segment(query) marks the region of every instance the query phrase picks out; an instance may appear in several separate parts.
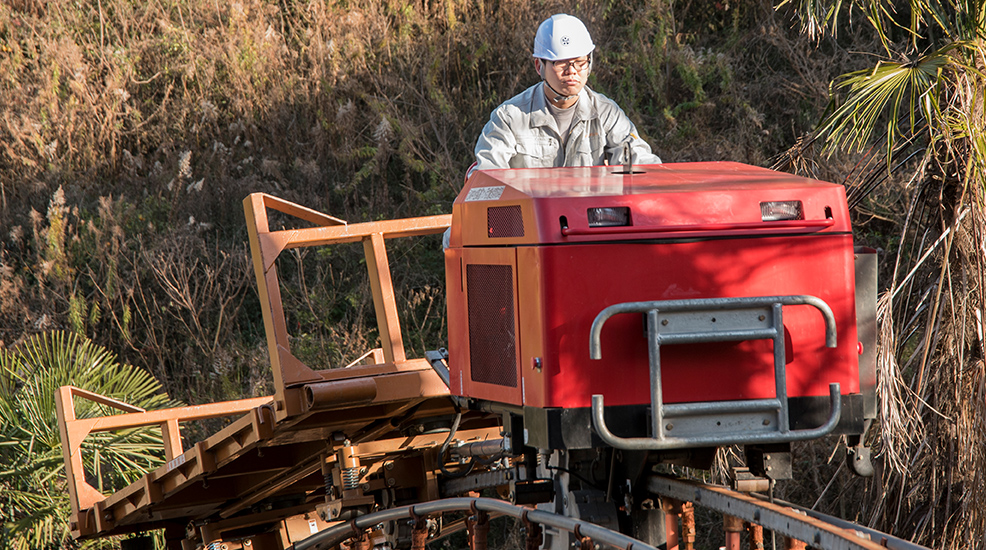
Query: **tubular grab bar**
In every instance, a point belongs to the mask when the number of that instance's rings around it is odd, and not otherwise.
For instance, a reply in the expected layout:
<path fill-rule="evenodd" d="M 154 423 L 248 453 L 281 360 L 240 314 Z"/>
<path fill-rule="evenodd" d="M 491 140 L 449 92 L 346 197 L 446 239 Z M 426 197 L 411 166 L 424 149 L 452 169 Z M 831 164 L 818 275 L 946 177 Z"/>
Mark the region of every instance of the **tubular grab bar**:
<path fill-rule="evenodd" d="M 815 429 L 791 430 L 789 426 L 789 412 L 786 383 L 783 306 L 808 305 L 816 308 L 825 320 L 825 347 L 834 348 L 837 344 L 835 319 L 830 307 L 822 300 L 811 295 L 629 302 L 609 306 L 600 312 L 593 322 L 590 333 L 590 358 L 596 360 L 602 357 L 600 338 L 603 325 L 614 315 L 629 313 L 644 313 L 646 317 L 652 404 L 651 409 L 652 436 L 626 438 L 615 435 L 606 424 L 604 396 L 592 395 L 592 421 L 595 431 L 604 442 L 615 448 L 630 450 L 659 450 L 739 444 L 787 442 L 817 438 L 833 432 L 841 416 L 840 384 L 829 384 L 830 412 L 827 421 Z M 775 398 L 750 400 L 671 404 L 664 404 L 660 360 L 660 345 L 748 340 L 771 339 L 773 343 Z M 665 418 L 695 420 L 714 415 L 732 415 L 733 419 L 753 425 L 762 419 L 764 414 L 776 415 L 776 428 L 766 431 L 744 431 L 701 432 L 683 436 L 669 436 L 673 424 L 665 425 Z M 704 321 L 710 314 L 718 316 L 720 320 Z"/>

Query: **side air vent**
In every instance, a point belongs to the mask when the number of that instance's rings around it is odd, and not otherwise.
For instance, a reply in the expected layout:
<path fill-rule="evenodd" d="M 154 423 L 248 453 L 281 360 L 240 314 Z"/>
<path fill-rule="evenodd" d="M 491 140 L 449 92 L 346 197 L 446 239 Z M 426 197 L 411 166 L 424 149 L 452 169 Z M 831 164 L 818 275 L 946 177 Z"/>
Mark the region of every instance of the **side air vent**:
<path fill-rule="evenodd" d="M 468 324 L 471 376 L 473 381 L 511 387 L 517 387 L 513 284 L 512 265 L 471 264 L 466 267 L 468 311 Z"/>
<path fill-rule="evenodd" d="M 490 238 L 520 237 L 524 237 L 524 228 L 521 205 L 515 205 L 513 206 L 491 207 L 487 209 L 488 219 L 488 234 Z"/>

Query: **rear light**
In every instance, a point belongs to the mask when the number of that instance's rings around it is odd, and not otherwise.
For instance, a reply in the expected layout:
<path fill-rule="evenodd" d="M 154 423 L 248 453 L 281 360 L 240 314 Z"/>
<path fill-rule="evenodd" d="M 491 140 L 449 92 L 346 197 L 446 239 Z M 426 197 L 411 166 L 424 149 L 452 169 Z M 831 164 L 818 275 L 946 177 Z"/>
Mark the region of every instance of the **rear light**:
<path fill-rule="evenodd" d="M 597 208 L 591 208 L 587 210 L 588 223 L 589 227 L 605 227 L 626 226 L 630 226 L 630 211 L 629 207 L 601 207 Z"/>
<path fill-rule="evenodd" d="M 801 201 L 774 201 L 772 202 L 761 202 L 760 204 L 762 219 L 763 222 L 793 220 L 804 220 L 804 215 Z"/>

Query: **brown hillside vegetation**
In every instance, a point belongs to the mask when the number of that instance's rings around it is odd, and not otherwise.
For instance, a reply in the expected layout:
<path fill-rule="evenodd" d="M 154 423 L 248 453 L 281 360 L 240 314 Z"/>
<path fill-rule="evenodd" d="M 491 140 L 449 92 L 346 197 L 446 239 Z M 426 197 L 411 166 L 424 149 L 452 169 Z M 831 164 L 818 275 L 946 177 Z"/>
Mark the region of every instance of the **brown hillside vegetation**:
<path fill-rule="evenodd" d="M 589 86 L 617 100 L 664 161 L 731 160 L 766 166 L 811 131 L 827 105 L 831 79 L 872 61 L 852 52 L 877 51 L 877 43 L 856 26 L 834 39 L 811 40 L 801 35 L 790 14 L 764 1 L 717 2 L 450 0 L 376 0 L 187 2 L 107 0 L 88 2 L 6 0 L 0 3 L 0 346 L 12 348 L 38 332 L 71 329 L 118 354 L 123 361 L 148 368 L 172 398 L 195 404 L 271 393 L 262 322 L 248 253 L 241 201 L 248 193 L 263 191 L 351 221 L 447 213 L 470 163 L 476 138 L 495 106 L 537 81 L 529 55 L 537 23 L 555 12 L 573 13 L 585 21 L 598 47 Z M 376 343 L 371 297 L 360 250 L 337 247 L 282 255 L 278 265 L 296 351 L 309 365 L 344 366 Z M 830 441 L 806 444 L 795 468 L 806 473 L 780 496 L 888 530 L 900 522 L 900 534 L 947 547 L 964 525 L 921 494 L 924 478 L 881 469 L 873 482 L 850 477 Z M 417 241 L 389 249 L 409 355 L 444 346 L 444 276 L 439 242 Z M 909 191 L 892 180 L 856 207 L 858 242 L 897 254 L 895 240 L 908 207 Z M 853 165 L 837 157 L 823 161 L 807 149 L 798 168 L 839 183 L 853 174 Z M 972 503 L 948 500 L 975 527 Z M 942 465 L 925 457 L 914 463 L 933 474 Z M 972 480 L 948 478 L 948 490 L 958 493 Z M 216 426 L 185 430 L 192 440 Z"/>
<path fill-rule="evenodd" d="M 2 248 L 2 341 L 9 347 L 33 332 L 66 326 L 120 352 L 123 358 L 152 369 L 173 396 L 190 401 L 264 393 L 262 341 L 246 252 L 240 200 L 252 191 L 268 192 L 352 221 L 447 212 L 469 164 L 475 139 L 493 107 L 536 81 L 529 52 L 537 24 L 552 12 L 573 11 L 586 20 L 600 48 L 590 86 L 617 99 L 665 161 L 736 160 L 762 165 L 810 128 L 825 103 L 828 81 L 847 66 L 848 53 L 832 41 L 819 48 L 802 40 L 767 3 L 672 8 L 661 3 L 603 2 L 574 7 L 564 3 L 488 2 L 234 2 L 225 8 L 209 2 L 170 3 L 104 0 L 88 9 L 70 2 L 11 2 L 0 5 L 0 200 Z M 327 364 L 339 364 L 364 349 L 369 335 L 361 322 L 370 315 L 356 256 L 334 250 L 305 262 L 306 273 L 285 286 L 306 289 L 304 314 L 292 321 Z M 393 253 L 417 326 L 443 312 L 439 257 L 423 249 Z M 409 342 L 417 352 L 440 341 L 440 325 Z"/>

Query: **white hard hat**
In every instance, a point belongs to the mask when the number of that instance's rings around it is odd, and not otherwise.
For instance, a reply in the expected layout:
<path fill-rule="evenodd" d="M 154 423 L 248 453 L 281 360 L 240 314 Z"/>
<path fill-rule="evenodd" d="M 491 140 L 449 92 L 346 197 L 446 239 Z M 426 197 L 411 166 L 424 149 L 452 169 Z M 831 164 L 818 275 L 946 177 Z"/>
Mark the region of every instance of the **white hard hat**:
<path fill-rule="evenodd" d="M 587 55 L 594 50 L 594 45 L 587 29 L 581 20 L 573 16 L 565 14 L 556 14 L 541 23 L 535 36 L 533 57 L 552 61 L 577 58 Z"/>

